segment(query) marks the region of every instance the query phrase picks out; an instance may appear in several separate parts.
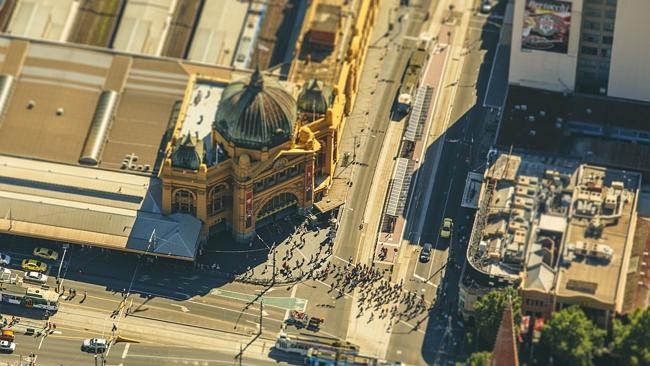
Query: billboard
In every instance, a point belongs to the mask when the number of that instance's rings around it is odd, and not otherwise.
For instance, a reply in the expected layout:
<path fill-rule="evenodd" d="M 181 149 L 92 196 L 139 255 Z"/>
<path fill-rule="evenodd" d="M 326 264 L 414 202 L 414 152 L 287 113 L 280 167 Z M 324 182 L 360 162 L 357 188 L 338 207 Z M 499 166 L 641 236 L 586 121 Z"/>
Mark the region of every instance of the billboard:
<path fill-rule="evenodd" d="M 526 0 L 523 20 L 522 37 L 522 50 L 539 50 L 560 53 L 567 53 L 569 40 L 569 35 L 571 19 L 571 3 L 565 1 L 547 0 Z"/>

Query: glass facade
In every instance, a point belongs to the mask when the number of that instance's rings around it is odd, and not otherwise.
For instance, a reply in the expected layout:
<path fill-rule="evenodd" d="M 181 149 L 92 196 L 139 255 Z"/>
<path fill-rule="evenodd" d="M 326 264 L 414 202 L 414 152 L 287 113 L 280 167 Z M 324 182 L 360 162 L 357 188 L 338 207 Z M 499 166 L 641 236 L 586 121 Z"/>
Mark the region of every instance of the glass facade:
<path fill-rule="evenodd" d="M 614 23 L 616 15 L 616 0 L 585 0 L 582 15 L 582 22 L 576 74 L 576 91 L 578 92 L 603 95 L 607 93 L 612 45 L 613 41 Z"/>

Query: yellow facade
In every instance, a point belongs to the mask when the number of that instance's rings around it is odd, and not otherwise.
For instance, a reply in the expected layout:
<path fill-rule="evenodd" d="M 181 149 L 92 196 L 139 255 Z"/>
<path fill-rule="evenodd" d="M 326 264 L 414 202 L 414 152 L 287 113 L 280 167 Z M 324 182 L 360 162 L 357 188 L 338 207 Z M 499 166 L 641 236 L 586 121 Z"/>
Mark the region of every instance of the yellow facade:
<path fill-rule="evenodd" d="M 272 148 L 252 149 L 234 144 L 213 128 L 211 134 L 212 148 L 220 147 L 228 159 L 213 165 L 203 163 L 195 169 L 178 168 L 172 165 L 172 152 L 183 137 L 181 131 L 187 109 L 191 103 L 191 94 L 196 82 L 207 78 L 195 76 L 191 79 L 170 141 L 165 148 L 165 159 L 159 175 L 163 183 L 163 213 L 184 212 L 192 213 L 204 223 L 204 238 L 223 230 L 229 230 L 238 241 L 247 241 L 254 236 L 256 226 L 262 220 L 272 220 L 274 214 L 288 207 L 295 207 L 300 213 L 310 210 L 315 200 L 327 194 L 338 157 L 338 146 L 341 141 L 345 118 L 350 113 L 358 88 L 360 71 L 363 66 L 378 6 L 378 0 L 362 0 L 358 7 L 346 50 L 346 57 L 334 66 L 337 71 L 331 80 L 319 80 L 332 89 L 331 102 L 325 113 L 317 115 L 299 112 L 290 140 Z M 301 70 L 306 62 L 296 56 L 291 67 L 288 81 L 302 88 L 311 76 Z M 296 48 L 299 56 L 311 21 L 321 0 L 313 0 L 303 26 L 301 39 Z M 227 83 L 231 80 L 210 80 L 216 82 Z"/>

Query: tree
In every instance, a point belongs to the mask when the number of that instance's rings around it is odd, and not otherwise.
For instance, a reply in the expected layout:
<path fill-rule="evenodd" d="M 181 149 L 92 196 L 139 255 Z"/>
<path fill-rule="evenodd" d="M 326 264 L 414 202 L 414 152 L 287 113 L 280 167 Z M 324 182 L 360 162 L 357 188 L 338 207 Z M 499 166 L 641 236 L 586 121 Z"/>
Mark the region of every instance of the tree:
<path fill-rule="evenodd" d="M 625 324 L 619 320 L 614 320 L 613 327 L 613 339 L 610 347 L 613 353 L 623 360 L 622 364 L 633 366 L 645 366 L 650 365 L 650 337 L 647 336 L 650 329 L 650 307 L 643 310 L 638 309 L 628 316 L 628 320 Z"/>
<path fill-rule="evenodd" d="M 476 301 L 474 305 L 476 329 L 478 336 L 478 342 L 479 350 L 490 350 L 493 348 L 498 330 L 502 319 L 503 310 L 509 296 L 511 297 L 514 322 L 517 327 L 521 320 L 521 299 L 516 289 L 511 287 L 493 290 Z"/>
<path fill-rule="evenodd" d="M 471 366 L 489 366 L 490 364 L 491 356 L 491 352 L 474 352 L 476 353 L 472 353 L 468 361 L 468 365 Z"/>
<path fill-rule="evenodd" d="M 555 365 L 588 366 L 592 365 L 594 357 L 600 355 L 604 343 L 605 331 L 595 326 L 587 317 L 578 305 L 574 305 L 559 311 L 553 313 L 550 319 L 543 327 L 541 342 L 544 348 L 553 359 Z"/>

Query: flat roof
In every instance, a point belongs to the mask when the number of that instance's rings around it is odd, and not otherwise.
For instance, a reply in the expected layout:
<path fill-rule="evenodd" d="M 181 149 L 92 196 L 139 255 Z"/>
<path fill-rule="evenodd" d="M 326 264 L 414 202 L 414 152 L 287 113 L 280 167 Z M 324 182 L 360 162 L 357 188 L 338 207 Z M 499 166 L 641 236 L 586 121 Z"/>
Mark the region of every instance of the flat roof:
<path fill-rule="evenodd" d="M 606 97 L 576 94 L 565 94 L 511 85 L 510 84 L 496 142 L 505 149 L 511 147 L 560 154 L 567 156 L 582 156 L 587 163 L 622 168 L 650 171 L 650 126 L 647 122 L 647 117 L 650 113 L 650 103 L 646 103 Z"/>
<path fill-rule="evenodd" d="M 497 181 L 484 180 L 479 207 L 468 252 L 471 265 L 487 274 L 510 278 L 520 272 L 525 274 L 524 289 L 551 292 L 569 302 L 576 297 L 595 299 L 599 307 L 620 311 L 634 226 L 631 221 L 636 215 L 637 194 L 641 183 L 640 173 L 581 164 L 577 161 L 541 155 L 518 155 L 500 154 L 484 174 L 486 178 L 502 177 L 505 170 L 509 179 Z M 494 202 L 497 197 L 502 202 L 498 206 Z M 601 228 L 600 234 L 595 234 L 594 228 Z M 498 193 L 506 190 L 510 192 L 506 195 Z M 487 203 L 489 210 L 482 209 Z"/>
<path fill-rule="evenodd" d="M 225 81 L 245 75 L 226 67 L 199 65 L 174 59 L 161 59 L 71 44 L 52 43 L 40 40 L 28 40 L 2 35 L 0 39 L 0 75 L 10 75 L 12 84 L 4 107 L 4 115 L 0 120 L 0 154 L 74 165 L 78 164 L 102 92 L 109 89 L 118 93 L 117 103 L 112 114 L 113 118 L 100 154 L 98 168 L 122 171 L 124 159 L 138 158 L 133 161 L 137 174 L 155 175 L 162 160 L 162 148 L 165 144 L 166 132 L 173 127 L 191 75 L 195 73 Z M 218 104 L 216 95 L 208 101 Z M 212 118 L 202 128 L 210 128 Z M 148 171 L 139 167 L 150 166 Z"/>
<path fill-rule="evenodd" d="M 17 36 L 22 36 L 47 39 L 47 40 L 62 41 L 66 40 L 65 30 L 69 19 L 69 14 L 74 13 L 75 0 L 18 0 L 13 11 L 11 19 L 7 28 L 7 32 Z"/>
<path fill-rule="evenodd" d="M 156 232 L 157 245 L 148 252 L 185 259 L 194 259 L 202 222 L 189 215 L 162 216 L 160 206 L 161 188 L 159 179 L 123 172 L 107 171 L 47 162 L 35 161 L 0 155 L 0 206 L 2 210 L 0 221 L 0 231 L 15 235 L 37 237 L 74 243 L 96 245 L 119 250 L 146 251 L 153 232 Z"/>
<path fill-rule="evenodd" d="M 187 58 L 194 61 L 212 64 L 231 65 L 242 30 L 246 26 L 245 22 L 250 4 L 239 0 L 221 0 L 217 1 L 206 1 L 204 4 Z"/>
<path fill-rule="evenodd" d="M 594 260 L 587 257 L 576 258 L 567 265 L 559 266 L 556 290 L 557 294 L 564 297 L 583 296 L 593 297 L 604 304 L 614 304 L 619 312 L 621 308 L 625 282 L 624 278 L 627 273 L 627 266 L 632 243 L 633 229 L 632 221 L 635 216 L 637 190 L 640 184 L 640 175 L 636 173 L 631 173 L 609 169 L 604 169 L 583 165 L 578 174 L 577 185 L 585 185 L 592 180 L 588 178 L 603 173 L 602 198 L 606 197 L 613 189 L 611 183 L 615 181 L 624 183 L 624 188 L 626 196 L 620 204 L 620 213 L 616 220 L 609 220 L 603 227 L 602 233 L 597 240 L 587 233 L 588 222 L 574 213 L 570 219 L 564 246 L 582 241 L 607 245 L 614 251 L 611 260 Z M 574 192 L 574 203 L 578 196 Z"/>
<path fill-rule="evenodd" d="M 168 19 L 173 14 L 176 1 L 170 0 L 149 0 L 147 1 L 127 1 L 113 42 L 113 47 L 118 50 L 154 55 L 158 55 L 161 53 L 165 39 Z"/>

